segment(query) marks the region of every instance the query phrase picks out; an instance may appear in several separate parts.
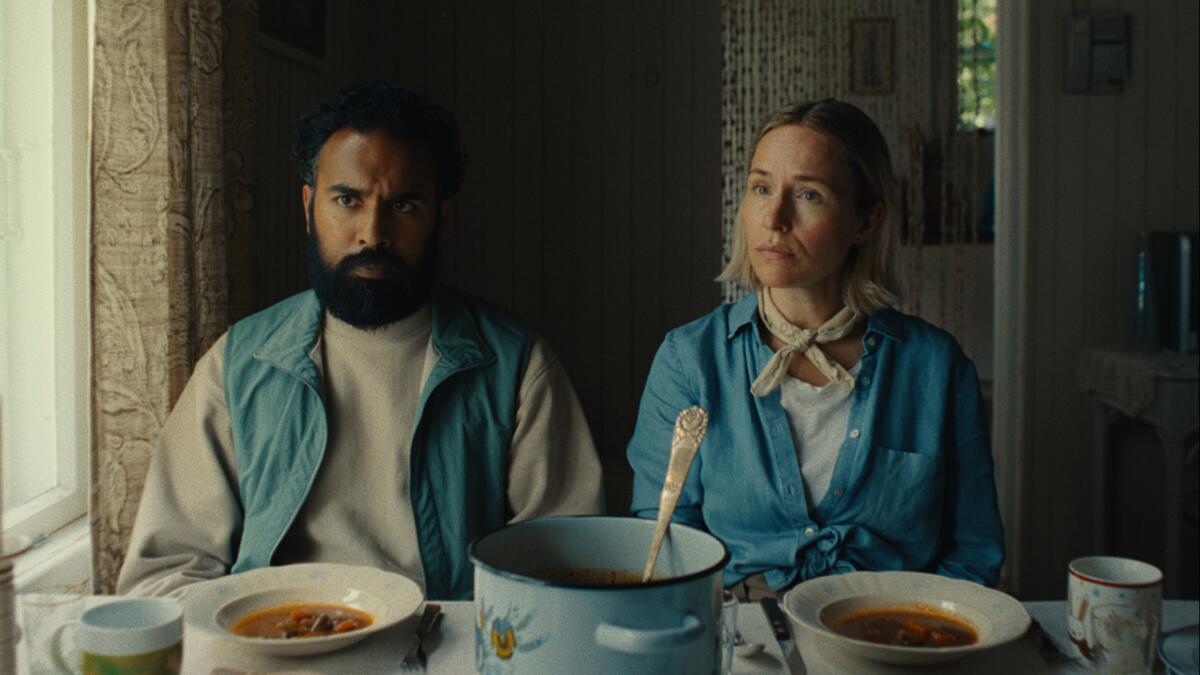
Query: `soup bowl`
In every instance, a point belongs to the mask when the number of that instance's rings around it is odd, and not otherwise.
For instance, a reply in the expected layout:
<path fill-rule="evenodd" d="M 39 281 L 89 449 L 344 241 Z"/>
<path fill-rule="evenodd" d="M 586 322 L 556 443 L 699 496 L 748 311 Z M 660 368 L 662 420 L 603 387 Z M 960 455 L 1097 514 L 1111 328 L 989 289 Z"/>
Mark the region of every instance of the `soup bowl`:
<path fill-rule="evenodd" d="M 972 582 L 919 572 L 855 572 L 812 579 L 799 584 L 785 594 L 783 606 L 796 628 L 810 633 L 824 648 L 858 657 L 895 665 L 925 665 L 949 661 L 994 648 L 1018 638 L 1028 630 L 1031 618 L 1018 600 L 1004 593 Z M 970 627 L 978 639 L 971 644 L 941 647 L 909 646 L 876 643 L 841 635 L 833 627 L 849 616 L 878 610 L 896 610 L 945 615 Z"/>
<path fill-rule="evenodd" d="M 196 584 L 184 598 L 185 623 L 257 653 L 281 656 L 303 656 L 327 653 L 347 647 L 377 632 L 385 630 L 413 615 L 424 599 L 419 585 L 404 576 L 369 567 L 327 563 L 303 563 L 276 567 L 261 568 Z M 282 605 L 338 605 L 365 612 L 371 619 L 371 625 L 343 633 L 313 637 L 277 639 L 235 635 L 233 627 L 247 615 Z"/>
<path fill-rule="evenodd" d="M 649 550 L 655 523 L 644 519 L 596 516 L 547 518 L 517 524 L 476 539 L 469 548 L 475 567 L 475 606 L 476 666 L 482 673 L 610 673 L 641 672 L 692 674 L 717 673 L 720 660 L 722 570 L 729 557 L 721 541 L 703 531 L 672 523 L 662 546 L 652 581 L 640 584 L 640 573 Z"/>

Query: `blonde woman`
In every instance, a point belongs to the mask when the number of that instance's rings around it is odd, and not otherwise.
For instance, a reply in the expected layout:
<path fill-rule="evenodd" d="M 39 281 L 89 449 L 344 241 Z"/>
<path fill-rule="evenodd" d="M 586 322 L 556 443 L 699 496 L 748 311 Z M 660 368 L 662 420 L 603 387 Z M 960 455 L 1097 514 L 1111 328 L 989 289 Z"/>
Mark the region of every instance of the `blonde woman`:
<path fill-rule="evenodd" d="M 767 120 L 755 143 L 735 230 L 732 260 L 719 279 L 742 282 L 755 292 L 666 334 L 648 377 L 628 455 L 635 474 L 632 512 L 655 519 L 676 414 L 694 404 L 709 411 L 709 429 L 687 479 L 673 519 L 708 531 L 723 540 L 731 552 L 724 582 L 746 600 L 779 593 L 801 581 L 821 575 L 856 570 L 922 570 L 994 585 L 1004 558 L 1002 529 L 996 501 L 988 425 L 976 371 L 951 334 L 896 310 L 894 181 L 886 140 L 868 116 L 849 103 L 829 99 L 786 107 Z"/>

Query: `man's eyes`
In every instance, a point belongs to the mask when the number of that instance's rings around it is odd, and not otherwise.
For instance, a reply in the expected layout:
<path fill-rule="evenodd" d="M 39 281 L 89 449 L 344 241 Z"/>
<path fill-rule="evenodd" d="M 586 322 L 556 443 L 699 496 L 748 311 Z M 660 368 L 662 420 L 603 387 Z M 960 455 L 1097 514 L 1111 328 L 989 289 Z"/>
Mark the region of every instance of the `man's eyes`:
<path fill-rule="evenodd" d="M 816 201 L 820 200 L 821 196 L 819 192 L 812 190 L 802 190 L 797 193 L 797 197 L 802 200 L 809 201 Z"/>
<path fill-rule="evenodd" d="M 392 201 L 390 206 L 393 211 L 400 213 L 410 213 L 417 210 L 417 201 L 410 199 L 402 199 Z M 348 194 L 340 194 L 335 197 L 335 202 L 339 205 L 345 207 L 354 207 L 360 205 L 360 200 L 356 196 Z"/>

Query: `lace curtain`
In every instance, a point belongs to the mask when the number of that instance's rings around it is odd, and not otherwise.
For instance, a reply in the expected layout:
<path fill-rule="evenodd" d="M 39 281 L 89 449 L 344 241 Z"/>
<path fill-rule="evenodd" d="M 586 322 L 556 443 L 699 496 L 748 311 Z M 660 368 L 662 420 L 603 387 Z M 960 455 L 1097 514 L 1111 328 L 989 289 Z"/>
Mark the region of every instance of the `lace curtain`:
<path fill-rule="evenodd" d="M 253 61 L 257 8 L 255 0 L 127 0 L 96 3 L 95 14 L 92 163 L 92 275 L 93 409 L 91 526 L 93 547 L 93 590 L 110 594 L 124 556 L 150 457 L 161 427 L 199 357 L 225 329 L 231 316 L 244 315 L 251 305 L 252 201 Z"/>

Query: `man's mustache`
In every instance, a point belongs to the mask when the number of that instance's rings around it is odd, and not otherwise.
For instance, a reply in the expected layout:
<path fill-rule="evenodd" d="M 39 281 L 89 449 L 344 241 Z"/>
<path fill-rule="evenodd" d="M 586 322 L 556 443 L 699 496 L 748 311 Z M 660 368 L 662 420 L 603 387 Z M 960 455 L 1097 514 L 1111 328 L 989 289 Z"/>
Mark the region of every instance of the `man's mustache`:
<path fill-rule="evenodd" d="M 397 275 L 404 275 L 409 273 L 408 267 L 403 260 L 389 252 L 377 249 L 363 251 L 343 258 L 336 266 L 334 271 L 337 278 L 343 278 L 348 275 L 351 270 L 357 267 L 375 267 L 383 271 L 385 277 L 393 277 Z"/>

